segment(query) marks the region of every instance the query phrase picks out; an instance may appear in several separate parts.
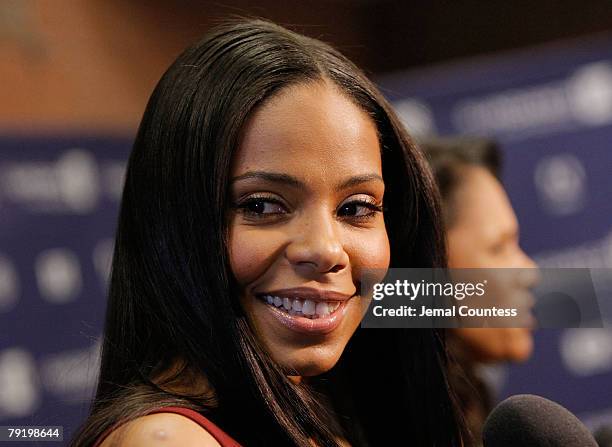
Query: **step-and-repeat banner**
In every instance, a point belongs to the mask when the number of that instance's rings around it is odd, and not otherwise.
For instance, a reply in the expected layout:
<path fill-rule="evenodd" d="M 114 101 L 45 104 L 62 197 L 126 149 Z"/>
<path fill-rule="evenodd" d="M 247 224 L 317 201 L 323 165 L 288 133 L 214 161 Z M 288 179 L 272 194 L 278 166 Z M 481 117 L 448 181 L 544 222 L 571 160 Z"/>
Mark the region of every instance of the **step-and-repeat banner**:
<path fill-rule="evenodd" d="M 105 297 L 118 210 L 126 161 L 131 144 L 131 138 L 79 137 L 47 136 L 43 137 L 5 136 L 0 138 L 0 425 L 30 425 L 63 426 L 65 442 L 86 413 L 96 379 L 98 364 L 99 343 L 105 308 Z"/>
<path fill-rule="evenodd" d="M 105 304 L 105 293 L 125 164 L 131 144 L 130 138 L 74 136 L 5 136 L 0 136 L 0 425 L 63 425 L 66 440 L 87 411 L 97 372 L 99 343 Z M 495 136 L 501 143 L 504 154 L 504 181 L 520 220 L 522 247 L 544 267 L 612 268 L 612 40 L 561 45 L 425 70 L 394 74 L 377 80 L 414 134 L 462 134 Z M 612 420 L 612 328 L 537 331 L 535 355 L 526 364 L 503 366 L 485 371 L 503 396 L 523 392 L 536 393 L 562 403 L 593 427 Z"/>

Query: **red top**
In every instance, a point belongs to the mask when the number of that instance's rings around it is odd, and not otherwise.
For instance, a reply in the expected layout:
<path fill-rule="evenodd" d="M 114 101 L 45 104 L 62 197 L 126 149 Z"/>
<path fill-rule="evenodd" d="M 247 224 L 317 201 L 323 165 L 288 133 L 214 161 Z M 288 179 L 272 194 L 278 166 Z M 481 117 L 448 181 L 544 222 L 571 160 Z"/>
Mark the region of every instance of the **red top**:
<path fill-rule="evenodd" d="M 195 411 L 187 408 L 177 407 L 162 407 L 148 412 L 147 415 L 161 413 L 171 413 L 181 415 L 195 422 L 204 429 L 223 447 L 242 447 L 238 442 L 234 440 L 221 429 L 211 421 Z M 109 436 L 112 431 L 118 428 L 119 424 L 106 431 L 96 442 L 93 447 L 99 447 L 102 442 Z"/>

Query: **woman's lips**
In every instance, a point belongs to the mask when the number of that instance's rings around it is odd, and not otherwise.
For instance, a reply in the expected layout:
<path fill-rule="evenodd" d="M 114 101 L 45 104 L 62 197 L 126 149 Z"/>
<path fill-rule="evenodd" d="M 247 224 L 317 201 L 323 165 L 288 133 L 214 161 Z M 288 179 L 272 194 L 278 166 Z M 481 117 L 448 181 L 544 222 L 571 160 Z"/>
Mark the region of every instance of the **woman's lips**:
<path fill-rule="evenodd" d="M 298 332 L 308 334 L 325 334 L 330 332 L 337 328 L 341 322 L 345 313 L 347 301 L 343 301 L 334 312 L 328 315 L 313 319 L 297 315 L 292 315 L 270 304 L 264 304 L 273 316 L 282 324 L 289 329 Z"/>
<path fill-rule="evenodd" d="M 325 291 L 307 288 L 277 290 L 257 294 L 258 299 L 262 301 L 269 312 L 275 318 L 284 326 L 293 331 L 305 334 L 327 334 L 339 326 L 346 312 L 348 300 L 354 296 L 331 291 Z"/>

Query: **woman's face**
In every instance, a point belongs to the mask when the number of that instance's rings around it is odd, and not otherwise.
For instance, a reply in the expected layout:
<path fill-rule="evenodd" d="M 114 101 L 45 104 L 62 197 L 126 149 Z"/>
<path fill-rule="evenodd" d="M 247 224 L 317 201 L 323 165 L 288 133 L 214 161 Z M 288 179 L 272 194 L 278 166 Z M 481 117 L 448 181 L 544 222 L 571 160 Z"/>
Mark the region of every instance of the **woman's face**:
<path fill-rule="evenodd" d="M 452 198 L 457 215 L 447 234 L 449 267 L 454 268 L 523 269 L 512 280 L 508 288 L 517 294 L 528 291 L 539 280 L 535 264 L 520 248 L 519 243 L 517 219 L 503 187 L 491 173 L 482 167 L 465 167 L 463 180 Z M 453 330 L 470 349 L 476 359 L 486 361 L 500 361 L 507 360 L 520 361 L 525 360 L 530 356 L 533 346 L 531 331 L 526 328 L 489 328 L 485 329 L 464 328 Z"/>
<path fill-rule="evenodd" d="M 380 148 L 375 124 L 365 113 L 328 82 L 312 82 L 288 87 L 268 100 L 254 112 L 247 123 L 231 171 L 230 255 L 231 267 L 241 289 L 240 300 L 252 328 L 273 359 L 290 374 L 310 376 L 329 370 L 337 361 L 361 320 L 363 303 L 358 294 L 361 273 L 364 268 L 386 269 L 389 265 L 390 249 L 382 212 L 384 185 L 382 174 Z"/>

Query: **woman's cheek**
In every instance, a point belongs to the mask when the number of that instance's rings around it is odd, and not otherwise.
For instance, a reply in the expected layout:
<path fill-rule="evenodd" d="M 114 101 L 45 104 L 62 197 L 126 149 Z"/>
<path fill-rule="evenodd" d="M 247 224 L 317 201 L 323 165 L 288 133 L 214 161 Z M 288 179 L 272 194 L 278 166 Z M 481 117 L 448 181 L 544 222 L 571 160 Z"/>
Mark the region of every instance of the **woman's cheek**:
<path fill-rule="evenodd" d="M 364 269 L 388 269 L 390 262 L 390 249 L 389 240 L 386 231 L 374 231 L 370 234 L 359 234 L 350 239 L 350 246 L 348 249 L 353 271 L 359 274 Z"/>
<path fill-rule="evenodd" d="M 248 285 L 262 276 L 280 253 L 284 236 L 283 234 L 279 232 L 246 227 L 237 226 L 230 231 L 229 247 L 230 257 L 230 262 L 233 274 L 240 285 Z"/>

